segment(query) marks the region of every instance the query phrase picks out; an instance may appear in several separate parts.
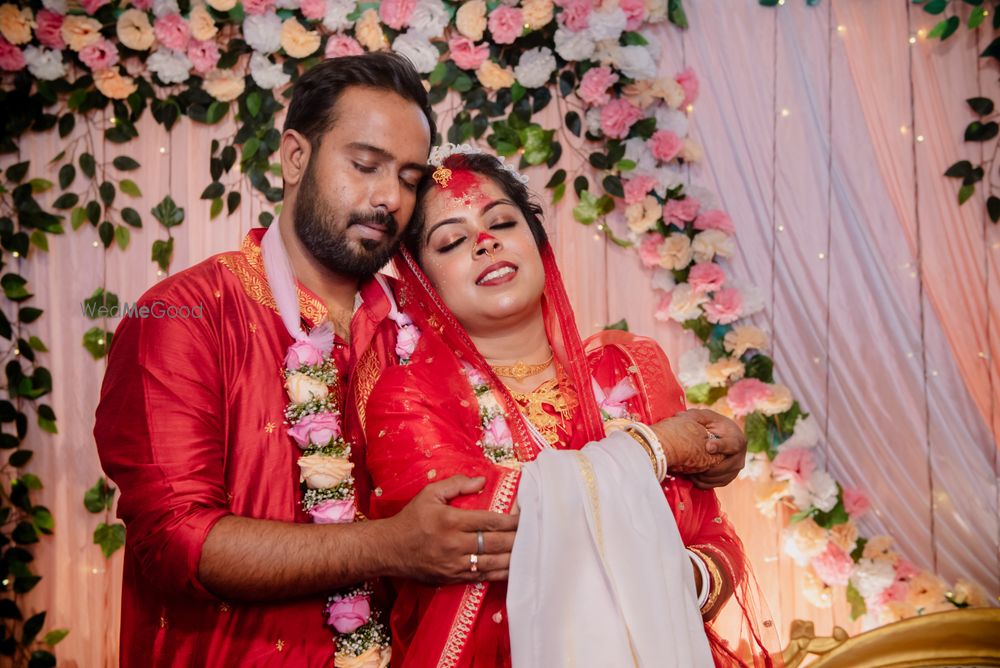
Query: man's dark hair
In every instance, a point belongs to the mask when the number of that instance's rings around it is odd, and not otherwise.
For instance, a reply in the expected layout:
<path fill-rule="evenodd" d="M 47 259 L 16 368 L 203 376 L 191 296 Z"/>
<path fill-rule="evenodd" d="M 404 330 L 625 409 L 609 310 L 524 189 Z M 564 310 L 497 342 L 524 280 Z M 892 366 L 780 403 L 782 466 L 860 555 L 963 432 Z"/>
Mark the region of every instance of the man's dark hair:
<path fill-rule="evenodd" d="M 543 210 L 533 197 L 528 187 L 503 166 L 496 157 L 483 153 L 455 154 L 444 160 L 443 166 L 453 170 L 466 170 L 486 176 L 496 182 L 507 196 L 523 214 L 539 249 L 543 248 L 549 243 L 547 235 L 542 223 Z M 429 174 L 422 179 L 417 191 L 417 206 L 404 235 L 404 243 L 415 259 L 420 262 L 422 238 L 426 223 L 424 206 L 425 196 L 432 187 L 438 187 Z"/>
<path fill-rule="evenodd" d="M 303 74 L 294 85 L 283 130 L 293 129 L 305 136 L 313 147 L 318 147 L 322 137 L 336 122 L 335 108 L 340 97 L 348 87 L 355 86 L 390 91 L 419 106 L 428 119 L 432 144 L 436 134 L 436 126 L 433 113 L 420 77 L 410 62 L 405 57 L 389 52 L 376 52 L 359 55 L 338 57 L 326 60 L 316 65 Z"/>

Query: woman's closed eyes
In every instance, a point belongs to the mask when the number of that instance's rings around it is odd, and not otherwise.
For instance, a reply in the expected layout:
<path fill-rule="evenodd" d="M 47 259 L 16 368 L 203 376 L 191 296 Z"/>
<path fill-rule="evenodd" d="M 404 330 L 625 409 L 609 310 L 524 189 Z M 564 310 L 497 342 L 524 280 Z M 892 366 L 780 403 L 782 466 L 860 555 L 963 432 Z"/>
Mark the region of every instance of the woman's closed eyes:
<path fill-rule="evenodd" d="M 437 249 L 437 252 L 442 253 L 446 253 L 461 245 L 466 240 L 470 237 L 463 235 Z M 489 230 L 501 230 L 513 228 L 518 224 L 517 220 L 503 220 L 489 226 Z"/>

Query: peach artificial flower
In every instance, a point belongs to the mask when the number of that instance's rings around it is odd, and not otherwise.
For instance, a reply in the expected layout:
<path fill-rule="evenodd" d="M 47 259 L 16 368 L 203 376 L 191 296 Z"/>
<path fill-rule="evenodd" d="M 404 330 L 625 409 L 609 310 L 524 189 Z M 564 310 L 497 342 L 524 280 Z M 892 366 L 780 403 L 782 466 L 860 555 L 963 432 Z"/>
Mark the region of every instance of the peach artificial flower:
<path fill-rule="evenodd" d="M 128 9 L 119 16 L 117 23 L 116 30 L 119 41 L 127 48 L 138 51 L 148 50 L 153 44 L 156 39 L 147 13 L 137 9 Z"/>
<path fill-rule="evenodd" d="M 737 325 L 724 336 L 724 343 L 725 349 L 736 357 L 740 357 L 749 350 L 765 350 L 768 346 L 768 336 L 764 331 L 756 327 L 745 325 Z"/>
<path fill-rule="evenodd" d="M 61 33 L 64 41 L 71 50 L 78 52 L 84 48 L 103 39 L 100 33 L 102 24 L 93 18 L 76 15 L 67 15 L 62 23 Z"/>
<path fill-rule="evenodd" d="M 32 30 L 35 24 L 33 14 L 29 8 L 19 8 L 13 4 L 2 4 L 0 8 L 0 34 L 9 42 L 16 45 L 28 43 L 32 38 Z"/>
<path fill-rule="evenodd" d="M 306 29 L 298 20 L 292 18 L 285 21 L 282 26 L 281 37 L 281 46 L 289 56 L 300 59 L 308 57 L 317 51 L 320 45 L 321 37 L 317 32 Z"/>
<path fill-rule="evenodd" d="M 378 51 L 384 49 L 388 44 L 385 36 L 382 30 L 378 13 L 373 9 L 368 9 L 362 15 L 355 25 L 355 37 L 364 48 L 369 51 Z"/>
<path fill-rule="evenodd" d="M 231 70 L 212 69 L 204 78 L 203 89 L 218 101 L 225 102 L 237 99 L 245 90 L 245 79 Z M 303 391 L 307 387 L 314 387 L 300 380 L 295 386 L 297 391 Z M 285 382 L 291 396 L 292 390 L 289 384 L 293 378 L 290 378 Z M 306 376 L 305 378 L 321 385 L 322 383 Z M 318 399 L 327 396 L 325 392 Z M 291 400 L 298 402 L 294 395 Z M 323 389 L 329 392 L 324 384 Z"/>
<path fill-rule="evenodd" d="M 627 206 L 625 212 L 626 221 L 630 230 L 638 234 L 654 229 L 661 215 L 662 208 L 654 196 L 647 195 L 640 201 Z"/>
<path fill-rule="evenodd" d="M 674 233 L 667 236 L 661 247 L 661 252 L 660 266 L 669 270 L 682 270 L 690 264 L 693 256 L 691 241 L 687 235 L 678 233 Z"/>
<path fill-rule="evenodd" d="M 554 5 L 552 0 L 525 0 L 522 5 L 523 19 L 526 26 L 531 30 L 537 30 L 547 25 L 552 21 L 554 14 Z"/>
<path fill-rule="evenodd" d="M 486 5 L 484 0 L 472 0 L 463 4 L 456 12 L 455 19 L 455 24 L 457 29 L 461 34 L 474 42 L 477 42 L 482 39 L 487 25 L 486 10 Z"/>
<path fill-rule="evenodd" d="M 757 408 L 765 415 L 771 416 L 780 414 L 785 412 L 791 408 L 794 402 L 791 392 L 788 387 L 780 384 L 774 384 L 769 387 L 769 392 L 757 404 Z"/>
<path fill-rule="evenodd" d="M 515 81 L 515 77 L 512 71 L 508 68 L 502 68 L 498 64 L 491 60 L 485 60 L 476 71 L 477 78 L 484 87 L 490 90 L 497 90 L 511 87 Z"/>
<path fill-rule="evenodd" d="M 346 458 L 340 458 L 319 454 L 314 454 L 308 456 L 300 457 L 297 462 L 300 468 L 300 481 L 305 482 L 310 489 L 327 489 L 334 488 L 346 479 L 355 465 Z"/>
<path fill-rule="evenodd" d="M 213 39 L 218 34 L 218 29 L 213 18 L 205 6 L 199 4 L 192 9 L 189 18 L 189 23 L 192 37 L 198 41 L 205 41 Z"/>
<path fill-rule="evenodd" d="M 383 649 L 375 646 L 370 648 L 362 654 L 357 656 L 345 654 L 338 652 L 333 663 L 335 668 L 386 668 L 389 663 L 391 653 L 389 648 Z"/>
<path fill-rule="evenodd" d="M 721 387 L 725 386 L 732 380 L 734 381 L 743 378 L 745 371 L 745 367 L 739 359 L 728 357 L 722 357 L 715 362 L 710 364 L 706 369 L 706 374 L 710 385 L 714 387 Z"/>
<path fill-rule="evenodd" d="M 237 0 L 206 0 L 206 2 L 211 8 L 221 12 L 227 12 L 233 9 L 237 5 Z"/>
<path fill-rule="evenodd" d="M 110 68 L 93 73 L 94 83 L 99 92 L 111 99 L 126 99 L 137 90 L 137 86 L 131 77 L 121 75 L 118 68 Z"/>
<path fill-rule="evenodd" d="M 830 530 L 830 541 L 838 547 L 849 554 L 855 549 L 858 537 L 858 529 L 854 522 L 849 520 L 849 521 L 834 525 Z"/>

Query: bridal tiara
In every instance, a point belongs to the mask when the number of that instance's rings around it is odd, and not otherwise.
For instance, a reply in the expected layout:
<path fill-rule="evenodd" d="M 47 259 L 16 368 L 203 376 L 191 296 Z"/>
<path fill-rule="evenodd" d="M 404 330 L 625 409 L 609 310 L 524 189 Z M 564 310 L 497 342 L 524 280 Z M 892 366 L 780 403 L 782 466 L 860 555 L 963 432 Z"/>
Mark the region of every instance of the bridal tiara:
<path fill-rule="evenodd" d="M 489 155 L 497 160 L 502 168 L 513 176 L 524 185 L 528 185 L 529 181 L 528 177 L 520 173 L 511 165 L 506 162 L 504 156 L 495 156 L 469 144 L 462 144 L 458 145 L 448 142 L 432 148 L 428 160 L 429 164 L 437 168 L 431 177 L 442 187 L 446 186 L 451 175 L 451 171 L 442 166 L 446 159 L 456 154 L 469 155 Z"/>

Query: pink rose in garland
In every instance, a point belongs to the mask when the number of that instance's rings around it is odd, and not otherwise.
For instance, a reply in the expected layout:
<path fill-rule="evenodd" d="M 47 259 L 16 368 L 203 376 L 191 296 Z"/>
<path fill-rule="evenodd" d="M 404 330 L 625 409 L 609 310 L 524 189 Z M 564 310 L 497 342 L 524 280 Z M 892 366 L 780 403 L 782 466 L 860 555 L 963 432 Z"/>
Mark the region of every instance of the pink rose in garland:
<path fill-rule="evenodd" d="M 619 0 L 618 5 L 621 10 L 625 13 L 627 20 L 625 29 L 628 31 L 633 31 L 639 28 L 646 18 L 646 4 L 644 0 Z"/>
<path fill-rule="evenodd" d="M 43 45 L 53 49 L 62 50 L 66 48 L 65 43 L 61 35 L 61 29 L 63 21 L 63 15 L 57 13 L 47 9 L 41 9 L 36 16 L 36 25 L 35 34 L 39 42 Z"/>
<path fill-rule="evenodd" d="M 312 20 L 318 20 L 324 18 L 326 11 L 326 0 L 302 0 L 300 4 L 300 10 L 305 18 Z"/>
<path fill-rule="evenodd" d="M 247 15 L 262 15 L 275 9 L 276 4 L 276 0 L 243 0 L 243 4 L 244 10 Z"/>
<path fill-rule="evenodd" d="M 522 34 L 524 23 L 522 10 L 502 5 L 493 10 L 488 19 L 488 27 L 494 42 L 498 44 L 511 44 Z"/>
<path fill-rule="evenodd" d="M 729 404 L 735 416 L 747 415 L 755 410 L 757 403 L 769 395 L 770 391 L 769 386 L 756 378 L 746 378 L 737 382 L 730 387 L 726 397 Z"/>
<path fill-rule="evenodd" d="M 694 228 L 700 230 L 716 229 L 731 235 L 736 233 L 731 218 L 723 211 L 717 209 L 713 209 L 700 214 L 694 222 Z"/>
<path fill-rule="evenodd" d="M 512 435 L 504 415 L 498 415 L 485 426 L 484 431 L 484 440 L 487 445 L 497 446 L 512 443 Z"/>
<path fill-rule="evenodd" d="M 593 4 L 592 0 L 569 0 L 566 2 L 562 3 L 562 11 L 559 15 L 560 22 L 568 29 L 575 32 L 586 30 L 589 26 L 589 18 L 593 8 Z"/>
<path fill-rule="evenodd" d="M 772 473 L 775 479 L 790 481 L 803 486 L 817 468 L 811 451 L 807 448 L 795 447 L 786 447 L 780 449 L 772 462 Z"/>
<path fill-rule="evenodd" d="M 301 448 L 326 446 L 333 440 L 341 437 L 341 428 L 339 416 L 334 413 L 325 412 L 306 415 L 295 425 L 289 428 L 288 433 Z"/>
<path fill-rule="evenodd" d="M 101 40 L 85 47 L 80 52 L 79 56 L 82 62 L 93 71 L 98 71 L 108 69 L 117 63 L 119 59 L 119 55 L 117 49 L 113 43 L 106 39 Z"/>
<path fill-rule="evenodd" d="M 652 135 L 648 142 L 649 149 L 654 157 L 661 162 L 667 162 L 677 157 L 683 147 L 683 141 L 674 133 L 668 130 L 659 130 Z"/>
<path fill-rule="evenodd" d="M 371 614 L 370 596 L 360 594 L 354 596 L 336 599 L 328 604 L 326 611 L 328 615 L 328 624 L 334 627 L 338 633 L 345 634 L 355 631 L 367 622 Z"/>
<path fill-rule="evenodd" d="M 154 24 L 154 32 L 157 39 L 162 45 L 168 49 L 176 51 L 185 51 L 190 39 L 190 33 L 188 25 L 179 14 L 168 14 L 156 20 Z"/>
<path fill-rule="evenodd" d="M 844 507 L 847 513 L 853 517 L 859 517 L 868 511 L 871 507 L 870 501 L 864 492 L 855 488 L 844 489 L 843 496 Z"/>
<path fill-rule="evenodd" d="M 855 563 L 846 552 L 832 542 L 827 544 L 826 550 L 812 559 L 811 564 L 816 573 L 826 585 L 847 585 Z"/>
<path fill-rule="evenodd" d="M 147 11 L 151 9 L 154 0 L 131 0 L 131 5 L 136 9 L 144 11 Z"/>
<path fill-rule="evenodd" d="M 663 213 L 664 223 L 669 225 L 672 224 L 682 229 L 697 217 L 700 206 L 700 201 L 690 196 L 688 196 L 683 199 L 670 199 L 665 203 Z"/>
<path fill-rule="evenodd" d="M 726 274 L 718 264 L 711 262 L 701 262 L 692 266 L 688 275 L 688 282 L 696 292 L 703 293 L 708 293 L 720 290 L 726 279 Z"/>
<path fill-rule="evenodd" d="M 4 38 L 0 36 L 0 69 L 11 72 L 20 70 L 24 68 L 26 63 L 22 52 L 15 46 L 11 44 Z"/>
<path fill-rule="evenodd" d="M 601 129 L 607 138 L 618 139 L 624 139 L 633 125 L 644 116 L 640 109 L 624 99 L 614 99 L 601 109 Z"/>
<path fill-rule="evenodd" d="M 452 59 L 459 68 L 467 70 L 475 70 L 487 60 L 489 56 L 489 48 L 488 44 L 484 43 L 477 45 L 470 39 L 457 35 L 453 35 L 448 41 L 448 46 Z"/>
<path fill-rule="evenodd" d="M 646 234 L 643 238 L 638 248 L 638 255 L 643 266 L 647 268 L 658 266 L 660 261 L 660 251 L 664 237 L 658 234 Z"/>
<path fill-rule="evenodd" d="M 192 64 L 195 71 L 203 74 L 215 68 L 221 56 L 216 42 L 210 40 L 206 41 L 191 41 L 188 47 L 187 55 Z"/>
<path fill-rule="evenodd" d="M 321 502 L 309 509 L 308 513 L 313 518 L 313 522 L 317 524 L 330 524 L 349 523 L 353 522 L 355 515 L 355 509 L 353 500 L 349 499 L 342 500 L 328 500 Z"/>
<path fill-rule="evenodd" d="M 323 356 L 320 350 L 307 340 L 301 340 L 294 343 L 290 346 L 286 354 L 285 361 L 285 367 L 290 371 L 294 371 L 305 365 L 314 366 L 323 363 Z"/>
<path fill-rule="evenodd" d="M 640 175 L 623 181 L 624 199 L 626 204 L 632 204 L 644 201 L 645 197 L 655 188 L 658 183 L 656 179 L 648 175 Z"/>
<path fill-rule="evenodd" d="M 685 97 L 681 105 L 682 108 L 686 108 L 686 106 L 695 102 L 699 93 L 699 81 L 697 76 L 692 68 L 687 68 L 677 75 L 676 80 L 684 91 Z"/>
<path fill-rule="evenodd" d="M 743 312 L 743 302 L 741 292 L 733 287 L 717 291 L 711 301 L 703 307 L 708 321 L 714 324 L 729 324 L 739 319 Z"/>
<path fill-rule="evenodd" d="M 608 89 L 618 81 L 619 77 L 607 66 L 590 68 L 584 75 L 576 92 L 582 100 L 592 106 L 599 106 L 607 104 L 611 100 Z"/>
<path fill-rule="evenodd" d="M 420 338 L 420 330 L 410 321 L 398 327 L 397 341 L 395 348 L 395 352 L 402 362 L 407 362 L 412 356 L 416 346 Z"/>
<path fill-rule="evenodd" d="M 343 56 L 358 55 L 362 54 L 364 51 L 363 47 L 353 38 L 349 36 L 341 34 L 336 34 L 329 37 L 325 50 L 325 54 L 326 58 L 334 58 Z"/>
<path fill-rule="evenodd" d="M 108 4 L 109 0 L 81 0 L 81 6 L 87 14 L 92 15 L 101 7 Z"/>
<path fill-rule="evenodd" d="M 384 23 L 395 30 L 401 30 L 407 25 L 416 6 L 416 0 L 387 0 L 379 3 L 379 16 Z"/>

